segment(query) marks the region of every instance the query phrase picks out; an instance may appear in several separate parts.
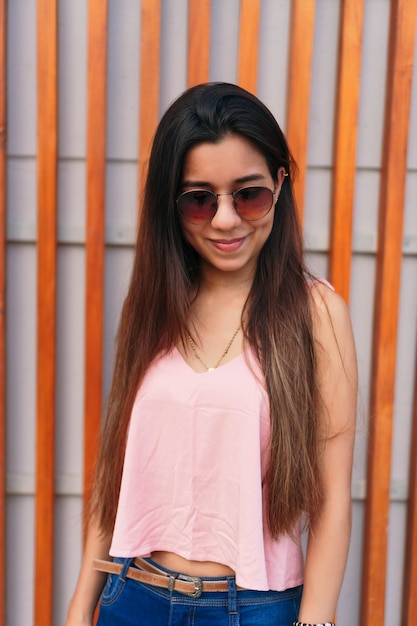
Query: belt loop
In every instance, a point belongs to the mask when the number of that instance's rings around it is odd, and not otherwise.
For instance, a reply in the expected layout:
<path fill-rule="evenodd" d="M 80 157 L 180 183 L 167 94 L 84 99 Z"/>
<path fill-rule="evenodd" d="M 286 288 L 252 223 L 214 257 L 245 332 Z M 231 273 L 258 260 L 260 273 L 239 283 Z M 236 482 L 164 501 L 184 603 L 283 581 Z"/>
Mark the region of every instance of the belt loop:
<path fill-rule="evenodd" d="M 239 626 L 239 618 L 237 602 L 237 593 L 236 582 L 235 577 L 228 577 L 228 600 L 229 622 L 229 626 Z"/>
<path fill-rule="evenodd" d="M 175 583 L 177 576 L 172 575 L 168 575 L 168 589 L 171 594 L 171 596 L 174 590 Z"/>
<path fill-rule="evenodd" d="M 126 558 L 125 557 L 124 562 L 122 565 L 122 569 L 120 573 L 119 578 L 124 582 L 126 582 L 126 578 L 128 570 L 131 564 L 134 559 L 132 558 Z"/>

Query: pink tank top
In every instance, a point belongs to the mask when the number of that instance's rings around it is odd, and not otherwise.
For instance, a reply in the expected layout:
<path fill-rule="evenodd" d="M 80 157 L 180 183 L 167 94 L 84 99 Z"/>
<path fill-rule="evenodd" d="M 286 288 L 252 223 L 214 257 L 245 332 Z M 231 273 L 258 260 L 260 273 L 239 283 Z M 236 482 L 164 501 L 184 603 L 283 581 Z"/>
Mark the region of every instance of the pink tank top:
<path fill-rule="evenodd" d="M 237 586 L 258 590 L 282 590 L 302 584 L 303 576 L 303 559 L 300 541 L 300 523 L 295 531 L 296 543 L 288 535 L 273 541 L 266 526 L 262 482 L 267 460 L 269 429 L 269 404 L 260 369 L 249 351 L 213 371 L 197 374 L 175 348 L 151 366 L 139 390 L 133 407 L 128 435 L 119 502 L 110 554 L 119 557 L 147 556 L 154 551 L 170 551 L 190 560 L 219 562 L 228 566 L 236 572 Z"/>

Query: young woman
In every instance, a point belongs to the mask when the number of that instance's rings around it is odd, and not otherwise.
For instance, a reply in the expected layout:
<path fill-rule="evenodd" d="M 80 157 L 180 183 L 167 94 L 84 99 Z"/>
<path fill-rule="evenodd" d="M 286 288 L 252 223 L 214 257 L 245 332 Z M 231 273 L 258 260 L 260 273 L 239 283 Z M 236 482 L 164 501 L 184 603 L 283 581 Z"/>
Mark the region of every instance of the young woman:
<path fill-rule="evenodd" d="M 115 372 L 101 444 L 88 533 L 80 577 L 68 612 L 67 626 L 90 626 L 100 596 L 99 626 L 136 625 L 192 625 L 290 626 L 294 624 L 329 624 L 333 621 L 347 557 L 351 520 L 350 489 L 356 406 L 356 361 L 350 321 L 345 304 L 326 282 L 314 279 L 305 269 L 292 188 L 294 164 L 284 137 L 272 114 L 257 98 L 233 84 L 215 83 L 192 87 L 172 104 L 159 124 L 152 148 L 132 276 L 119 327 Z M 300 543 L 302 521 L 309 529 L 305 565 Z"/>

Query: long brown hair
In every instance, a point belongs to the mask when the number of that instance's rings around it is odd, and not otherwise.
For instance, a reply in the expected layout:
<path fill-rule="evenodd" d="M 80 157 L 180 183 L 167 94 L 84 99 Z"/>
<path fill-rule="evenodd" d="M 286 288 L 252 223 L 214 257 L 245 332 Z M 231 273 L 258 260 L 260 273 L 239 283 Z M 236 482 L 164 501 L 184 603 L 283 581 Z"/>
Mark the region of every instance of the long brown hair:
<path fill-rule="evenodd" d="M 237 86 L 225 83 L 211 83 L 190 88 L 172 104 L 161 120 L 152 147 L 130 286 L 122 311 L 118 334 L 114 374 L 101 441 L 90 513 L 97 518 L 103 532 L 110 533 L 113 527 L 117 506 L 130 413 L 136 393 L 151 362 L 160 354 L 186 338 L 189 322 L 190 300 L 200 281 L 199 257 L 183 237 L 175 203 L 180 186 L 184 160 L 191 147 L 203 142 L 216 142 L 228 134 L 238 134 L 249 140 L 264 156 L 274 181 L 281 166 L 288 172 L 277 201 L 272 231 L 260 254 L 255 277 L 244 311 L 245 337 L 255 352 L 263 371 L 271 409 L 270 459 L 265 480 L 269 528 L 273 536 L 292 531 L 297 520 L 304 511 L 313 516 L 318 509 L 321 494 L 318 466 L 320 440 L 318 422 L 319 410 L 315 371 L 315 356 L 308 284 L 303 259 L 302 241 L 292 189 L 292 178 L 295 166 L 283 134 L 272 114 L 256 97 Z"/>

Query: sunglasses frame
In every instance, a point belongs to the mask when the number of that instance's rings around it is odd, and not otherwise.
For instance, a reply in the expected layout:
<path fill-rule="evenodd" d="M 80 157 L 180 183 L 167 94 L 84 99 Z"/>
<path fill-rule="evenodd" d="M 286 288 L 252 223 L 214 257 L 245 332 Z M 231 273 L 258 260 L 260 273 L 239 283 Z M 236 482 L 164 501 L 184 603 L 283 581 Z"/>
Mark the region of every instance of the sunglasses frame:
<path fill-rule="evenodd" d="M 243 219 L 250 222 L 259 220 L 266 216 L 271 210 L 274 204 L 274 199 L 277 189 L 275 188 L 272 190 L 268 187 L 260 185 L 251 185 L 242 187 L 233 192 L 226 192 L 217 194 L 210 190 L 206 189 L 200 189 L 198 188 L 185 191 L 179 195 L 175 202 L 179 212 L 183 219 L 189 223 L 197 225 L 203 225 L 212 221 L 216 214 L 218 209 L 218 197 L 231 195 L 233 199 L 233 206 L 238 215 Z M 204 221 L 196 222 L 187 219 L 181 210 L 179 203 L 182 197 L 190 193 L 194 193 L 197 192 L 204 192 L 211 195 L 215 198 L 216 206 L 216 210 L 210 218 Z M 237 208 L 235 198 L 236 194 L 249 189 L 257 189 L 268 190 L 271 194 L 271 204 L 269 208 L 262 216 L 252 219 L 242 216 Z"/>

